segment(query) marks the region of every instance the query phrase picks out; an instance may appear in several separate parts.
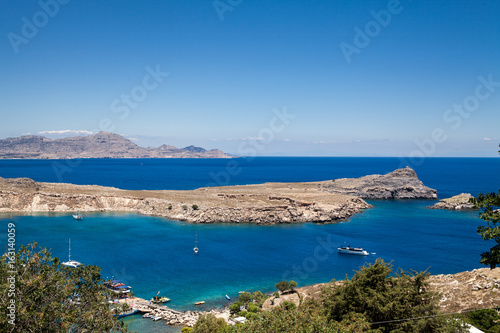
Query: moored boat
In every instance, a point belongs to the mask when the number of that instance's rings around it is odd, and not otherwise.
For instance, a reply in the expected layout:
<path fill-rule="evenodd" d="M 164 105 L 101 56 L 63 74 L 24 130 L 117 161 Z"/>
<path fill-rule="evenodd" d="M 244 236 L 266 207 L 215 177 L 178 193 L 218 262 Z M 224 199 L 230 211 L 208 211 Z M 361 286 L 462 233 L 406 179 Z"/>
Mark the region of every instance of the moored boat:
<path fill-rule="evenodd" d="M 79 213 L 72 215 L 75 220 L 81 220 L 83 219 L 83 215 Z"/>
<path fill-rule="evenodd" d="M 195 305 L 201 305 L 205 304 L 205 301 L 199 301 L 201 302 L 196 302 Z"/>
<path fill-rule="evenodd" d="M 139 312 L 139 310 L 137 309 L 130 309 L 132 310 L 115 315 L 115 317 L 120 318 L 121 318 L 135 314 Z"/>
<path fill-rule="evenodd" d="M 62 262 L 62 265 L 73 268 L 76 268 L 83 264 L 79 262 L 74 260 L 71 260 L 71 241 L 69 238 L 69 244 L 68 261 L 66 262 Z"/>
<path fill-rule="evenodd" d="M 358 248 L 350 247 L 350 245 L 346 246 L 338 248 L 339 253 L 348 254 L 361 255 L 366 256 L 370 254 L 365 250 L 362 248 Z"/>

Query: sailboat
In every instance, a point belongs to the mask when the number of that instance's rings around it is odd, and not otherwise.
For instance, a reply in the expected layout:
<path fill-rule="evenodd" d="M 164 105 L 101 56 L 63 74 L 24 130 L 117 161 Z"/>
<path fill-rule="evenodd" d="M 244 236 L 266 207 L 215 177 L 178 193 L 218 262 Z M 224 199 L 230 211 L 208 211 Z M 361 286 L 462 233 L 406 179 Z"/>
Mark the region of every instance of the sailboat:
<path fill-rule="evenodd" d="M 195 238 L 195 247 L 193 249 L 194 254 L 198 254 L 199 250 L 197 246 L 197 233 L 196 231 Z"/>
<path fill-rule="evenodd" d="M 78 214 L 74 214 L 73 217 L 75 220 L 81 220 L 83 219 L 83 215 L 80 213 L 76 213 Z"/>
<path fill-rule="evenodd" d="M 74 260 L 71 260 L 71 241 L 69 238 L 69 251 L 68 260 L 67 262 L 63 262 L 62 265 L 69 267 L 75 268 L 83 264 L 79 262 Z"/>

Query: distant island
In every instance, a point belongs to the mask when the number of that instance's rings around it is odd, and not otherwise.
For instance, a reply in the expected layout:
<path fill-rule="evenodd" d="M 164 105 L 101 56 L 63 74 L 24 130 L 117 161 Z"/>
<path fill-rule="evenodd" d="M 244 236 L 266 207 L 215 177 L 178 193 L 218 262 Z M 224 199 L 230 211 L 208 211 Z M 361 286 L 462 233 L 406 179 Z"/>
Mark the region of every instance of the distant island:
<path fill-rule="evenodd" d="M 106 132 L 100 132 L 93 135 L 62 138 L 53 140 L 42 136 L 31 135 L 4 139 L 0 139 L 0 159 L 65 159 L 88 158 L 112 158 L 116 159 L 123 158 L 230 158 L 233 157 L 217 149 L 207 150 L 200 147 L 190 146 L 183 148 L 179 148 L 165 144 L 157 148 L 148 147 L 148 148 L 141 147 L 129 140 L 117 134 Z"/>

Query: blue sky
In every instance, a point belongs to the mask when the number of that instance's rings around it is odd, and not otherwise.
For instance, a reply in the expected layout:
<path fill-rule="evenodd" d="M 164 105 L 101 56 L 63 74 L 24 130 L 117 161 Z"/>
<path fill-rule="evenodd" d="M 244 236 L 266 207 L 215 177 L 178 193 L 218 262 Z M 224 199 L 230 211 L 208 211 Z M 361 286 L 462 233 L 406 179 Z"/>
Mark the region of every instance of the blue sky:
<path fill-rule="evenodd" d="M 255 147 L 258 155 L 358 156 L 496 156 L 500 137 L 500 1 L 395 1 L 335 1 L 331 0 L 303 1 L 192 0 L 174 1 L 87 1 L 67 0 L 9 1 L 0 2 L 0 109 L 1 115 L 0 138 L 31 134 L 41 134 L 52 138 L 108 130 L 121 134 L 144 146 L 158 146 L 165 143 L 182 147 L 192 144 L 242 155 L 246 147 Z"/>

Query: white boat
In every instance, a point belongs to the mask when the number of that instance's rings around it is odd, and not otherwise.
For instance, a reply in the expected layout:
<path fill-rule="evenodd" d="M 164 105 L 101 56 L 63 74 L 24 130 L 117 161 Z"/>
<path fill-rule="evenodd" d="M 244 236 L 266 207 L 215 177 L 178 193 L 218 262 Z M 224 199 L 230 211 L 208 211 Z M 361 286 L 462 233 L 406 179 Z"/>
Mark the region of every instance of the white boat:
<path fill-rule="evenodd" d="M 197 246 L 197 231 L 195 237 L 195 247 L 193 249 L 194 254 L 198 254 L 199 252 L 199 250 Z"/>
<path fill-rule="evenodd" d="M 153 321 L 157 321 L 162 319 L 162 317 L 158 316 L 151 316 L 153 317 L 150 317 Z"/>
<path fill-rule="evenodd" d="M 366 256 L 370 254 L 365 250 L 362 248 L 356 248 L 350 247 L 350 245 L 346 246 L 338 248 L 339 253 L 348 254 L 361 255 Z"/>
<path fill-rule="evenodd" d="M 62 265 L 69 267 L 75 268 L 81 265 L 83 264 L 79 262 L 74 260 L 71 260 L 71 248 L 70 246 L 71 242 L 69 238 L 69 251 L 68 260 L 67 262 L 63 262 Z"/>
<path fill-rule="evenodd" d="M 82 214 L 79 213 L 77 214 L 72 215 L 75 220 L 82 220 L 83 218 Z"/>

